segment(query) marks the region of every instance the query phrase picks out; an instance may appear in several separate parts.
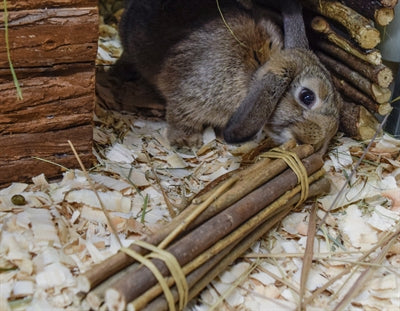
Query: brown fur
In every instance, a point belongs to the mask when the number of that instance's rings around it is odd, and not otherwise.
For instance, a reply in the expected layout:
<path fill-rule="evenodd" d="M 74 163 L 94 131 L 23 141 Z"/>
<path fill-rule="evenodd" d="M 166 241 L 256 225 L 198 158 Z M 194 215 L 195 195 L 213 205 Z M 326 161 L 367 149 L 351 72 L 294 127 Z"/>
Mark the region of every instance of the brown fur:
<path fill-rule="evenodd" d="M 170 56 L 164 63 L 159 74 L 156 78 L 156 85 L 167 100 L 167 119 L 169 126 L 168 137 L 173 144 L 183 145 L 199 143 L 200 135 L 205 125 L 223 128 L 242 102 L 247 93 L 253 74 L 261 64 L 257 62 L 267 62 L 271 54 L 280 50 L 282 42 L 280 31 L 276 26 L 266 21 L 258 23 L 245 14 L 236 16 L 225 16 L 229 25 L 240 41 L 245 46 L 241 46 L 228 30 L 220 18 L 212 21 L 193 33 L 170 51 Z"/>
<path fill-rule="evenodd" d="M 196 145 L 200 143 L 203 128 L 210 125 L 223 130 L 224 137 L 227 142 L 241 142 L 252 138 L 264 125 L 273 138 L 280 142 L 290 138 L 296 138 L 299 142 L 313 144 L 317 149 L 324 148 L 337 129 L 339 110 L 341 99 L 333 87 L 329 74 L 313 53 L 309 51 L 299 4 L 293 0 L 281 0 L 285 35 L 285 50 L 279 27 L 268 17 L 254 18 L 249 13 L 233 8 L 235 4 L 227 0 L 224 15 L 229 28 L 223 23 L 221 16 L 212 14 L 203 22 L 195 22 L 178 36 L 173 32 L 180 28 L 176 27 L 168 28 L 170 23 L 180 18 L 167 18 L 168 24 L 157 23 L 157 19 L 152 23 L 158 32 L 154 35 L 135 22 L 135 15 L 138 11 L 132 9 L 139 0 L 131 0 L 131 10 L 125 13 L 125 25 L 135 25 L 139 28 L 140 40 L 123 28 L 122 34 L 125 34 L 125 59 L 132 57 L 136 67 L 145 78 L 160 91 L 167 103 L 168 138 L 173 145 Z M 306 88 L 312 91 L 316 99 L 312 105 L 306 105 L 299 99 L 299 93 Z M 211 12 L 218 10 L 210 6 Z M 159 40 L 163 40 L 161 45 L 156 44 Z M 169 0 L 174 4 L 177 0 Z M 170 14 L 178 14 L 176 10 Z M 150 55 L 150 60 L 144 57 Z M 165 19 L 163 14 L 160 21 Z"/>

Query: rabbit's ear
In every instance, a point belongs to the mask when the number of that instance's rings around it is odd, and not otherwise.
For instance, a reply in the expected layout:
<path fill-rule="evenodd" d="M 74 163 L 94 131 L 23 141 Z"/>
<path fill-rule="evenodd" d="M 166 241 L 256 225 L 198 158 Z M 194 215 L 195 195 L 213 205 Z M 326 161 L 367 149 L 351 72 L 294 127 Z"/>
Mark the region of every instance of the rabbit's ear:
<path fill-rule="evenodd" d="M 253 82 L 248 93 L 241 104 L 238 109 L 229 120 L 223 131 L 224 138 L 227 143 L 238 143 L 249 140 L 260 131 L 274 110 L 277 104 L 289 85 L 291 81 L 288 75 L 279 75 L 272 72 L 268 72 L 259 79 Z"/>

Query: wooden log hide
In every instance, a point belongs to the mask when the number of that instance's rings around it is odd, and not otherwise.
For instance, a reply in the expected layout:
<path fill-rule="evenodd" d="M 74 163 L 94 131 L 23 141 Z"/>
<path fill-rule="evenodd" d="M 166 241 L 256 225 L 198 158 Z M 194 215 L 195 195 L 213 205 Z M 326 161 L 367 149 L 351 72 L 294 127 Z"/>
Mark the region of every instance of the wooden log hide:
<path fill-rule="evenodd" d="M 43 172 L 49 178 L 61 175 L 62 167 L 75 168 L 78 164 L 67 141 L 72 141 L 86 166 L 90 167 L 93 163 L 92 148 L 92 124 L 95 95 L 95 62 L 97 51 L 98 29 L 98 14 L 97 3 L 92 0 L 43 0 L 23 1 L 11 0 L 7 3 L 8 15 L 8 37 L 11 60 L 21 87 L 23 99 L 18 99 L 10 68 L 5 41 L 5 18 L 3 2 L 0 11 L 0 91 L 1 95 L 0 116 L 0 143 L 2 150 L 0 157 L 0 185 L 6 185 L 14 181 L 25 181 Z M 54 162 L 60 166 L 38 160 L 37 157 Z"/>

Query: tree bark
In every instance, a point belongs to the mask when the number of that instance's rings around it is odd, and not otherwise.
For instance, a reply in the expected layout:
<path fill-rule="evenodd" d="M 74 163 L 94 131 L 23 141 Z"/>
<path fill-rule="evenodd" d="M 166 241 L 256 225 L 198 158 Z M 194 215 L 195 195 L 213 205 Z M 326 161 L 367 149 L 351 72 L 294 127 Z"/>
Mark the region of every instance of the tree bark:
<path fill-rule="evenodd" d="M 17 182 L 27 181 L 34 176 L 44 173 L 48 178 L 56 176 L 61 174 L 63 170 L 61 167 L 32 158 L 37 157 L 50 161 L 68 168 L 77 167 L 77 161 L 70 148 L 67 141 L 71 140 L 78 152 L 84 164 L 90 168 L 93 164 L 94 158 L 92 154 L 92 143 L 93 129 L 91 124 L 66 129 L 41 133 L 25 133 L 0 136 L 0 144 L 1 148 L 0 159 L 0 184 L 5 185 L 14 181 Z"/>
<path fill-rule="evenodd" d="M 378 30 L 374 28 L 370 20 L 366 18 L 352 9 L 336 1 L 318 0 L 303 0 L 304 4 L 313 10 L 341 24 L 346 28 L 353 39 L 364 49 L 371 49 L 377 46 L 380 41 L 380 34 Z"/>
<path fill-rule="evenodd" d="M 94 63 L 97 52 L 98 28 L 98 16 L 96 7 L 90 8 L 72 8 L 42 9 L 15 11 L 10 11 L 8 15 L 9 37 L 11 58 L 14 67 L 29 67 L 52 66 L 59 64 L 87 62 Z M 5 44 L 0 44 L 0 68 L 9 68 L 7 53 Z M 4 14 L 0 11 L 0 42 L 5 43 L 3 27 L 4 27 Z"/>
<path fill-rule="evenodd" d="M 20 83 L 23 96 L 23 100 L 16 100 L 15 87 L 6 69 L 0 69 L 0 89 L 2 105 L 0 105 L 0 135 L 46 132 L 47 131 L 53 131 L 91 123 L 95 98 L 94 87 L 95 78 L 93 65 L 82 63 L 84 64 L 68 65 L 51 67 L 22 69 L 15 69 Z"/>
<path fill-rule="evenodd" d="M 97 0 L 7 0 L 7 8 L 9 11 L 14 10 L 34 9 L 45 8 L 62 8 L 71 7 L 75 8 L 86 7 L 97 7 Z M 3 2 L 0 3 L 0 12 L 4 11 L 3 10 Z"/>
<path fill-rule="evenodd" d="M 326 36 L 328 40 L 335 44 L 349 53 L 365 61 L 374 65 L 378 65 L 382 63 L 382 57 L 380 52 L 376 49 L 369 50 L 367 51 L 361 50 L 347 39 L 337 33 L 325 19 L 318 16 L 312 19 L 311 26 L 313 30 Z"/>
<path fill-rule="evenodd" d="M 336 45 L 329 42 L 325 40 L 319 40 L 314 43 L 316 48 L 320 49 L 325 53 L 340 61 L 370 80 L 380 86 L 387 89 L 393 80 L 393 74 L 390 68 L 389 68 L 383 64 L 375 65 L 370 64 L 351 54 Z"/>

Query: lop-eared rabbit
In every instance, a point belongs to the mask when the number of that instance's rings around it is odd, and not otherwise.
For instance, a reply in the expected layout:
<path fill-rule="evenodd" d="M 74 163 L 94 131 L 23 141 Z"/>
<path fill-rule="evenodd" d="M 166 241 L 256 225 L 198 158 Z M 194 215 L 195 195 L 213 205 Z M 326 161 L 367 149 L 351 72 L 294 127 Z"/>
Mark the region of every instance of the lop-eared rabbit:
<path fill-rule="evenodd" d="M 284 35 L 275 19 L 266 10 L 261 15 L 258 9 L 252 10 L 251 1 L 218 0 L 189 1 L 183 0 L 129 0 L 121 22 L 120 31 L 124 48 L 123 61 L 139 72 L 166 100 L 167 135 L 172 145 L 198 145 L 201 141 L 201 133 L 206 125 L 221 129 L 226 143 L 237 143 L 252 139 L 263 127 L 278 144 L 294 137 L 299 143 L 313 144 L 316 149 L 326 150 L 327 144 L 337 130 L 341 98 L 333 86 L 329 73 L 309 48 L 300 4 L 293 0 L 280 0 Z"/>

